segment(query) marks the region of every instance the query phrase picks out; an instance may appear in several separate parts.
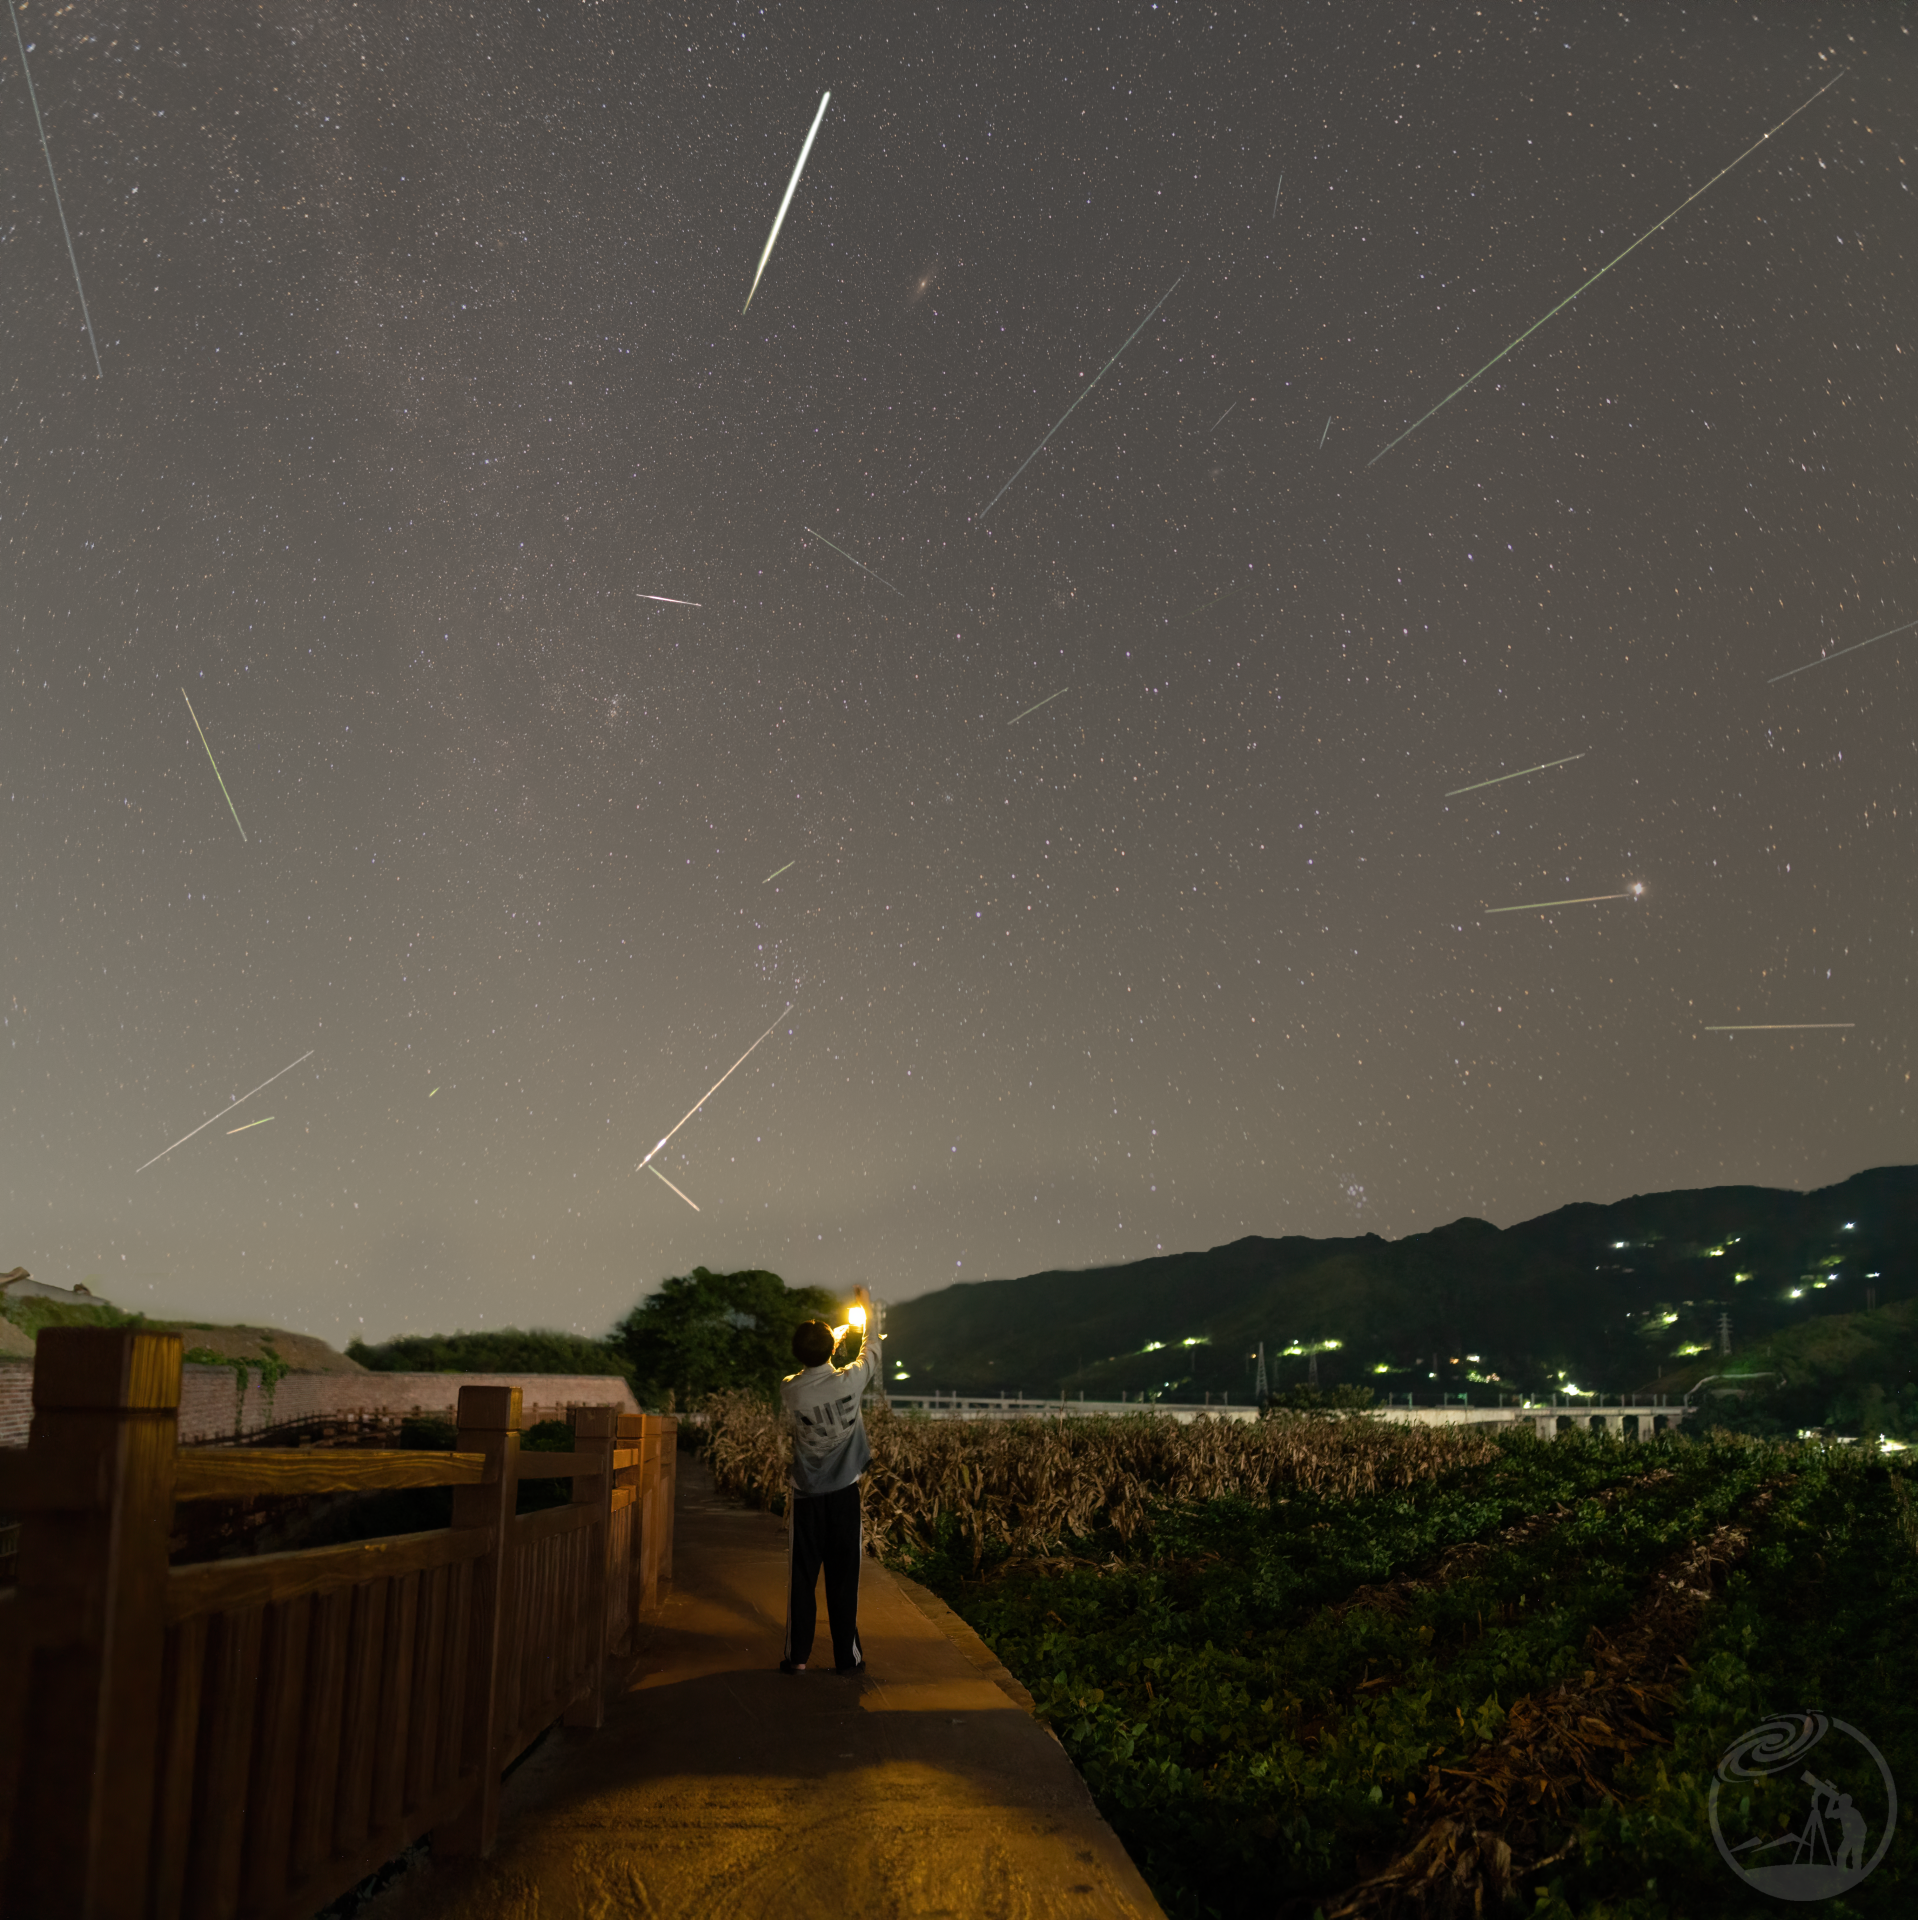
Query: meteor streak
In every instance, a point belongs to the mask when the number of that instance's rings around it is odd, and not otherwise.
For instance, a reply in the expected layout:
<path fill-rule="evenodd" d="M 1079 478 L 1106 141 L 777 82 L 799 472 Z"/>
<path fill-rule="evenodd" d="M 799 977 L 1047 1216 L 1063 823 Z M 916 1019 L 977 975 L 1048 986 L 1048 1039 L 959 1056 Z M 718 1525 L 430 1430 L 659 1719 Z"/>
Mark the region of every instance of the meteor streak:
<path fill-rule="evenodd" d="M 1803 672 L 1888 637 L 1909 631 L 1918 626 L 1918 621 L 1913 621 L 1849 646 L 1771 678 L 1766 684 L 1775 684 L 1779 681 Z"/>
<path fill-rule="evenodd" d="M 768 883 L 772 878 L 776 878 L 796 863 L 796 859 L 787 863 L 764 878 L 762 884 Z"/>
<path fill-rule="evenodd" d="M 1208 439 L 1215 433 L 1226 417 L 1236 408 L 1238 401 L 1236 398 L 1213 424 L 1212 428 L 1208 430 Z"/>
<path fill-rule="evenodd" d="M 816 538 L 846 559 L 852 564 L 864 571 L 901 597 L 906 597 L 901 590 L 888 581 L 821 534 L 802 523 L 802 530 Z"/>
<path fill-rule="evenodd" d="M 1838 1023 L 1784 1023 L 1749 1025 L 1709 1025 L 1703 1030 L 1712 1032 L 1819 1030 L 1855 1027 L 1856 1022 Z"/>
<path fill-rule="evenodd" d="M 429 1099 L 435 1096 L 439 1088 L 437 1087 L 429 1091 L 429 1095 L 427 1096 Z"/>
<path fill-rule="evenodd" d="M 774 222 L 741 315 L 749 308 L 774 247 L 816 136 L 830 100 L 830 91 L 823 94 L 818 111 L 800 154 Z"/>
<path fill-rule="evenodd" d="M 208 754 L 209 761 L 212 766 L 230 810 L 241 833 L 243 843 L 247 841 L 243 826 L 239 821 L 236 810 L 231 800 L 230 794 L 225 787 L 224 782 L 203 731 L 191 706 L 190 698 L 186 696 L 184 688 L 181 688 L 183 698 L 188 706 L 190 715 L 193 719 L 196 729 Z"/>
<path fill-rule="evenodd" d="M 701 1211 L 697 1204 L 691 1201 L 688 1196 L 655 1167 L 649 1167 L 651 1171 L 679 1197 L 697 1212 Z"/>
<path fill-rule="evenodd" d="M 48 168 L 53 196 L 70 256 L 83 317 L 96 366 L 96 377 L 104 378 L 72 238 L 65 216 L 49 146 L 46 137 L 15 6 L 13 0 L 9 0 L 9 7 L 36 124 Z"/>
<path fill-rule="evenodd" d="M 1281 170 L 1275 192 L 1272 212 L 1275 216 L 1283 183 L 1283 172 Z"/>
<path fill-rule="evenodd" d="M 637 597 L 662 603 L 679 605 L 697 608 L 702 607 L 704 603 L 697 603 L 682 599 L 647 593 L 640 593 Z"/>
<path fill-rule="evenodd" d="M 1015 715 L 1006 725 L 1011 725 L 1059 697 L 1070 688 L 1062 688 L 1045 699 L 1024 710 L 1019 715 Z"/>
<path fill-rule="evenodd" d="M 1331 416 L 1328 416 L 1324 429 L 1322 431 L 1321 441 L 1318 445 L 1318 450 L 1322 450 L 1329 432 Z"/>
<path fill-rule="evenodd" d="M 1617 899 L 1638 897 L 1642 889 L 1636 886 L 1624 891 L 1602 896 L 1590 896 L 1572 899 L 1535 903 L 1523 903 L 1516 905 L 1486 909 L 1487 913 L 1540 910 L 1578 904 L 1588 904 Z"/>
<path fill-rule="evenodd" d="M 978 516 L 982 521 L 1059 429 L 1070 415 L 1093 390 L 1104 376 L 1183 280 L 1183 273 L 1167 290 L 1106 364 L 1060 417 L 1044 438 Z"/>
<path fill-rule="evenodd" d="M 768 1037 L 791 1010 L 793 1003 L 788 1003 L 787 1008 L 752 1044 L 713 1086 L 649 1152 L 636 1167 L 636 1171 L 647 1167 L 654 1156 L 699 1110 L 763 1041 Z"/>
<path fill-rule="evenodd" d="M 227 1130 L 229 1137 L 239 1132 L 248 1130 L 257 1126 L 270 1123 L 277 1116 L 267 1116 L 261 1119 L 244 1124 L 238 1128 Z"/>
<path fill-rule="evenodd" d="M 1518 346 L 1684 210 L 1841 80 L 1848 70 L 1841 71 L 1660 220 L 1506 346 L 1387 445 L 1366 464 L 1370 467 L 1467 389 Z"/>
<path fill-rule="evenodd" d="M 1585 756 L 1587 751 L 1537 766 L 1479 782 L 1460 789 L 1451 790 L 1442 797 L 1453 797 L 1489 786 L 1569 763 Z"/>
<path fill-rule="evenodd" d="M 228 1106 L 206 1120 L 188 1134 L 182 1137 L 137 1169 L 136 1173 L 144 1170 L 192 1138 L 239 1105 L 311 1057 L 315 1050 L 311 1049 L 307 1053 L 246 1094 L 230 1102 Z"/>

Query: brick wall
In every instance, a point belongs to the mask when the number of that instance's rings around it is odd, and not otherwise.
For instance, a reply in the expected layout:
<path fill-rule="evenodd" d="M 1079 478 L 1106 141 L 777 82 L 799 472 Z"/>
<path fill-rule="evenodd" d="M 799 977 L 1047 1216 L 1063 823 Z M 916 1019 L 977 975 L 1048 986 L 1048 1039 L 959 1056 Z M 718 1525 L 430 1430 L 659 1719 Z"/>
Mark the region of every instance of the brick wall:
<path fill-rule="evenodd" d="M 287 1375 L 278 1382 L 269 1404 L 256 1370 L 249 1373 L 245 1398 L 237 1409 L 241 1431 L 257 1431 L 271 1422 L 318 1414 L 452 1412 L 464 1384 L 519 1386 L 524 1409 L 558 1409 L 570 1405 L 613 1405 L 623 1412 L 640 1411 L 624 1378 L 617 1376 L 356 1373 Z M 179 1437 L 184 1442 L 216 1440 L 233 1435 L 236 1419 L 237 1380 L 234 1368 L 189 1364 L 183 1368 Z M 0 1364 L 0 1446 L 24 1446 L 31 1418 L 31 1363 Z"/>

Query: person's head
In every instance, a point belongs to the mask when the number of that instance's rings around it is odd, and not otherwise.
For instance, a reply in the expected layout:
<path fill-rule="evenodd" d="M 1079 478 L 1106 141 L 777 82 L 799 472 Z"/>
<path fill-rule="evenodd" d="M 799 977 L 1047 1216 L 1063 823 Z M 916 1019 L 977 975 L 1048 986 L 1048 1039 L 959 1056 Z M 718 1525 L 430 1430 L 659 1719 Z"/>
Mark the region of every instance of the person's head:
<path fill-rule="evenodd" d="M 808 1367 L 823 1365 L 830 1361 L 836 1345 L 831 1327 L 821 1320 L 813 1319 L 800 1323 L 792 1337 L 792 1352 L 802 1365 Z"/>

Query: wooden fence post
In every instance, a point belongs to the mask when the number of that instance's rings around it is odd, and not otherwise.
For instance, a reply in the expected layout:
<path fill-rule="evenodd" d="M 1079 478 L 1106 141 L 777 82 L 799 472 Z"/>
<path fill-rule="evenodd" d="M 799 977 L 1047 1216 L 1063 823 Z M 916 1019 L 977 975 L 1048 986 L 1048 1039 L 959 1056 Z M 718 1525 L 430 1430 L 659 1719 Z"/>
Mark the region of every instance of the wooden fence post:
<path fill-rule="evenodd" d="M 102 1502 L 90 1510 L 30 1513 L 22 1525 L 17 1602 L 28 1630 L 40 1640 L 17 1670 L 25 1684 L 21 1777 L 12 1825 L 12 1855 L 1 1905 L 18 1915 L 62 1914 L 80 1920 L 136 1920 L 145 1913 L 153 1810 L 182 1348 L 180 1335 L 97 1328 L 47 1328 L 36 1345 L 29 1455 L 70 1473 L 94 1462 Z"/>
<path fill-rule="evenodd" d="M 521 1412 L 520 1388 L 468 1385 L 459 1389 L 457 1451 L 485 1454 L 498 1465 L 487 1484 L 454 1488 L 452 1527 L 484 1529 L 489 1536 L 488 1549 L 474 1562 L 468 1656 L 467 1692 L 462 1727 L 461 1770 L 478 1774 L 474 1793 L 460 1813 L 433 1833 L 436 1853 L 487 1855 L 496 1838 L 501 1784 L 499 1705 L 504 1663 L 519 1651 L 506 1645 Z"/>
<path fill-rule="evenodd" d="M 615 1407 L 579 1408 L 574 1418 L 575 1451 L 598 1456 L 603 1471 L 595 1478 L 574 1477 L 573 1505 L 592 1505 L 596 1514 L 589 1533 L 589 1573 L 581 1603 L 586 1610 L 585 1653 L 591 1677 L 591 1688 L 565 1712 L 564 1724 L 595 1729 L 603 1725 L 608 1649 L 607 1623 L 611 1541 L 612 1455 L 617 1439 L 618 1411 Z"/>

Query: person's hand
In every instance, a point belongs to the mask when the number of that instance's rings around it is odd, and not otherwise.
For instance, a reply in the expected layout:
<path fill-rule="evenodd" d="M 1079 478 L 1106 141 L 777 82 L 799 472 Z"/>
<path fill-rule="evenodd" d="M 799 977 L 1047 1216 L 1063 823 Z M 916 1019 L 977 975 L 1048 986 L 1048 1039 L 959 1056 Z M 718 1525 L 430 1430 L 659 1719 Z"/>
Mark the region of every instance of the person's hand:
<path fill-rule="evenodd" d="M 869 1289 L 863 1284 L 856 1287 L 854 1293 L 855 1303 L 865 1310 L 870 1317 L 873 1303 Z"/>

